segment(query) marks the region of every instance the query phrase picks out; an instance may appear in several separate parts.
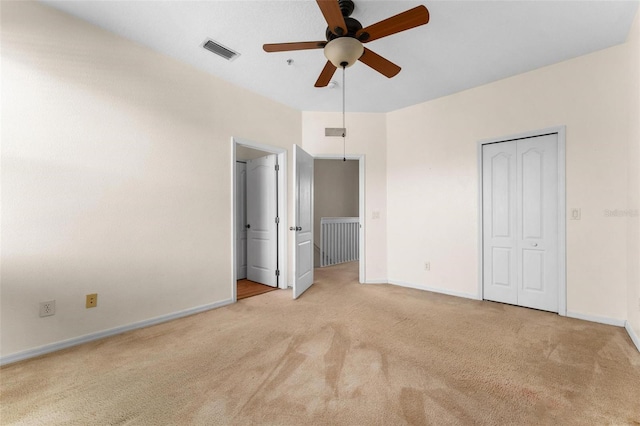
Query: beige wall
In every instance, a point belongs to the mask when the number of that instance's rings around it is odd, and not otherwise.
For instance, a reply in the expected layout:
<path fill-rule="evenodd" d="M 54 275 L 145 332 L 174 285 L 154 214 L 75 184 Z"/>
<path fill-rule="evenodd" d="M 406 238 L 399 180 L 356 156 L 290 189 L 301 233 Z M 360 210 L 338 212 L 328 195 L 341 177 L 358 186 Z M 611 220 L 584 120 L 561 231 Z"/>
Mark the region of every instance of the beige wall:
<path fill-rule="evenodd" d="M 322 217 L 359 217 L 359 162 L 355 160 L 347 160 L 315 159 L 314 164 L 314 241 L 316 246 L 320 247 L 320 223 Z M 320 252 L 316 248 L 314 259 L 315 266 L 320 267 Z"/>
<path fill-rule="evenodd" d="M 348 131 L 346 142 L 346 149 L 347 155 L 365 155 L 365 225 L 365 280 L 369 282 L 376 282 L 385 281 L 387 276 L 386 266 L 387 262 L 386 255 L 386 205 L 386 125 L 385 114 L 367 113 L 347 113 L 346 124 Z M 314 155 L 342 155 L 343 151 L 342 138 L 332 137 L 325 137 L 325 127 L 342 127 L 342 117 L 341 113 L 319 112 L 302 112 L 302 148 Z M 374 213 L 378 213 L 377 219 L 373 219 Z"/>
<path fill-rule="evenodd" d="M 628 321 L 636 336 L 640 338 L 640 217 L 636 214 L 640 209 L 640 12 L 638 12 L 628 38 L 627 47 L 629 54 L 629 113 L 628 117 L 630 126 L 628 160 L 629 174 L 628 209 L 632 212 L 636 212 L 635 216 L 631 215 L 627 218 L 628 224 L 628 289 L 627 293 L 628 311 Z"/>
<path fill-rule="evenodd" d="M 582 208 L 582 221 L 567 221 L 567 311 L 572 314 L 606 318 L 623 323 L 627 316 L 627 227 L 625 219 L 605 217 L 604 209 L 624 209 L 627 204 L 627 179 L 628 119 L 625 108 L 629 90 L 626 69 L 628 51 L 625 45 L 611 48 L 443 98 L 390 113 L 387 120 L 388 140 L 387 172 L 388 210 L 388 271 L 390 280 L 473 296 L 478 294 L 478 174 L 477 141 L 484 139 L 504 136 L 566 124 L 566 152 L 567 208 Z M 424 271 L 424 261 L 431 261 L 431 271 Z"/>
<path fill-rule="evenodd" d="M 1 340 L 2 356 L 200 306 L 231 299 L 231 136 L 289 149 L 301 136 L 301 113 L 241 89 L 37 3 L 2 2 L 2 212 Z M 56 316 L 38 318 L 39 301 L 56 299 Z M 84 309 L 85 294 L 98 292 L 98 308 Z M 241 62 L 220 62 L 219 66 L 241 66 Z"/>

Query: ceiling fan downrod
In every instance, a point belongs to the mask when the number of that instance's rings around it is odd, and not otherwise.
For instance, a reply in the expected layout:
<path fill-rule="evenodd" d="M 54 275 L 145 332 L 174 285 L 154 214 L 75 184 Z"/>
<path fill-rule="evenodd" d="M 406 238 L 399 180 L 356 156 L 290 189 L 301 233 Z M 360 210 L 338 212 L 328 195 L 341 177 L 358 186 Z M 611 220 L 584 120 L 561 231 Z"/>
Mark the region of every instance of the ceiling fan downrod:
<path fill-rule="evenodd" d="M 350 16 L 353 12 L 355 8 L 355 3 L 351 0 L 338 0 L 339 6 L 342 14 L 345 18 Z"/>

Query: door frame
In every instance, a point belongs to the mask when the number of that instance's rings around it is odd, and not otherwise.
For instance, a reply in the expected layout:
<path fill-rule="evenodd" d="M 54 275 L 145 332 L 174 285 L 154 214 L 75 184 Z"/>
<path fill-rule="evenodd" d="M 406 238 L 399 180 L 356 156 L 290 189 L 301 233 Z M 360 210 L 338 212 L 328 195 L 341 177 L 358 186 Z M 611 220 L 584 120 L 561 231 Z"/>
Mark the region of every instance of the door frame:
<path fill-rule="evenodd" d="M 235 183 L 236 195 L 234 199 L 236 203 L 235 210 L 234 208 L 235 220 L 234 225 L 236 226 L 240 225 L 238 223 L 240 212 L 238 208 L 238 194 L 241 192 L 238 187 L 238 172 L 244 165 L 245 177 L 244 193 L 245 199 L 244 208 L 245 222 L 246 224 L 246 215 L 247 211 L 246 200 L 246 191 L 247 187 L 246 182 L 246 169 L 247 163 L 243 160 L 236 160 L 235 165 Z M 238 261 L 239 257 L 238 250 L 238 244 L 236 244 L 236 253 L 235 251 L 236 259 L 236 279 L 240 279 L 247 278 L 247 273 L 248 267 L 245 265 L 244 277 L 240 278 L 239 275 L 241 275 L 239 269 Z M 244 252 L 245 262 L 247 257 L 248 239 L 247 241 L 248 232 L 245 237 Z M 239 233 L 242 234 L 242 228 L 236 228 L 236 243 L 238 242 L 237 238 Z M 245 233 L 247 228 L 243 228 Z"/>
<path fill-rule="evenodd" d="M 345 158 L 348 160 L 359 160 L 359 220 L 360 224 L 359 241 L 359 283 L 363 284 L 366 283 L 366 255 L 366 248 L 365 244 L 366 240 L 365 236 L 366 232 L 366 225 L 365 221 L 366 217 L 365 212 L 365 155 L 363 154 L 344 155 L 340 154 L 319 154 L 317 155 L 311 154 L 314 159 L 325 160 L 342 160 Z"/>
<path fill-rule="evenodd" d="M 558 151 L 558 293 L 558 314 L 565 317 L 567 313 L 566 272 L 566 142 L 566 126 L 557 126 L 501 137 L 481 140 L 477 142 L 478 175 L 478 251 L 479 255 L 478 274 L 478 290 L 477 295 L 479 300 L 483 300 L 484 255 L 483 250 L 483 145 L 537 137 L 552 134 L 557 134 L 558 143 L 557 147 Z"/>
<path fill-rule="evenodd" d="M 287 194 L 287 149 L 259 143 L 235 137 L 231 137 L 231 191 L 232 195 L 231 212 L 232 223 L 231 230 L 231 251 L 232 255 L 231 270 L 232 283 L 231 281 L 232 297 L 233 304 L 237 301 L 237 254 L 236 249 L 237 228 L 237 220 L 236 163 L 237 159 L 236 150 L 237 146 L 243 146 L 254 149 L 277 155 L 277 163 L 279 166 L 277 188 L 277 199 L 279 223 L 277 236 L 278 240 L 278 269 L 280 273 L 278 281 L 278 288 L 282 289 L 286 289 L 288 285 L 288 256 L 287 249 L 288 245 Z"/>

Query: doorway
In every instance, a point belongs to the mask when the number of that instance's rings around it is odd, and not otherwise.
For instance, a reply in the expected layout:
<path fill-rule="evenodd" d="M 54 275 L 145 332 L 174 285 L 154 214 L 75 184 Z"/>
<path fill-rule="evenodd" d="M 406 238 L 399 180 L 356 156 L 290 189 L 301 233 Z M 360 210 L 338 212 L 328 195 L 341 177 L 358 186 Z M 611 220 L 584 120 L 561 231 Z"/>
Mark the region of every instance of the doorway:
<path fill-rule="evenodd" d="M 311 155 L 298 146 L 294 144 L 293 159 L 293 195 L 294 215 L 290 229 L 295 233 L 295 242 L 293 252 L 293 299 L 298 298 L 313 285 L 314 263 L 313 247 L 314 243 L 313 221 L 314 177 L 313 171 L 315 159 L 345 159 L 340 155 Z M 359 224 L 360 230 L 358 239 L 361 249 L 361 255 L 359 263 L 359 283 L 365 283 L 365 258 L 364 187 L 364 173 L 365 169 L 364 154 L 345 157 L 350 160 L 359 160 Z"/>
<path fill-rule="evenodd" d="M 316 159 L 314 161 L 314 267 L 316 268 L 354 261 L 359 261 L 359 248 L 358 244 L 359 224 L 359 165 L 357 160 Z"/>
<path fill-rule="evenodd" d="M 564 127 L 479 142 L 480 198 L 480 298 L 488 300 L 554 312 L 566 316 L 565 205 L 565 150 Z"/>
<path fill-rule="evenodd" d="M 274 288 L 287 288 L 287 236 L 285 231 L 286 219 L 286 149 L 261 144 L 232 137 L 232 191 L 233 195 L 232 206 L 232 298 L 234 302 L 238 300 L 238 280 L 247 279 Z M 252 294 L 261 294 L 253 289 Z"/>
<path fill-rule="evenodd" d="M 365 270 L 365 231 L 366 227 L 365 220 L 365 155 L 348 155 L 345 157 L 339 154 L 336 155 L 314 155 L 315 162 L 327 160 L 336 161 L 343 163 L 344 158 L 350 165 L 356 162 L 357 176 L 357 190 L 352 192 L 357 192 L 357 205 L 345 208 L 353 211 L 357 215 L 359 224 L 358 242 L 359 252 L 358 269 L 359 267 L 359 283 L 366 283 Z M 320 226 L 320 217 L 316 217 L 314 227 L 314 244 L 318 244 L 320 240 L 319 234 Z M 314 189 L 316 199 L 325 199 L 322 196 L 323 187 L 322 184 Z M 316 216 L 322 215 L 323 208 L 319 209 L 315 205 Z"/>

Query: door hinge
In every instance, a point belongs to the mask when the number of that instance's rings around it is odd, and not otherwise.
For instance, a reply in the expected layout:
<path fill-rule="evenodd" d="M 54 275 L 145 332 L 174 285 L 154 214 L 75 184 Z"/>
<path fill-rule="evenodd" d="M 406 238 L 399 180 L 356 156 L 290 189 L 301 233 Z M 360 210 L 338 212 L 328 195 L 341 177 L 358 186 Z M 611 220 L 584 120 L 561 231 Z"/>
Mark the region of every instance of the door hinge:
<path fill-rule="evenodd" d="M 280 270 L 277 269 L 276 272 L 276 276 L 279 276 L 280 274 Z"/>
<path fill-rule="evenodd" d="M 275 170 L 278 171 L 280 170 L 280 167 L 277 163 L 275 166 Z"/>
<path fill-rule="evenodd" d="M 280 221 L 279 217 L 276 217 L 275 219 L 275 223 L 278 224 L 280 223 Z"/>

